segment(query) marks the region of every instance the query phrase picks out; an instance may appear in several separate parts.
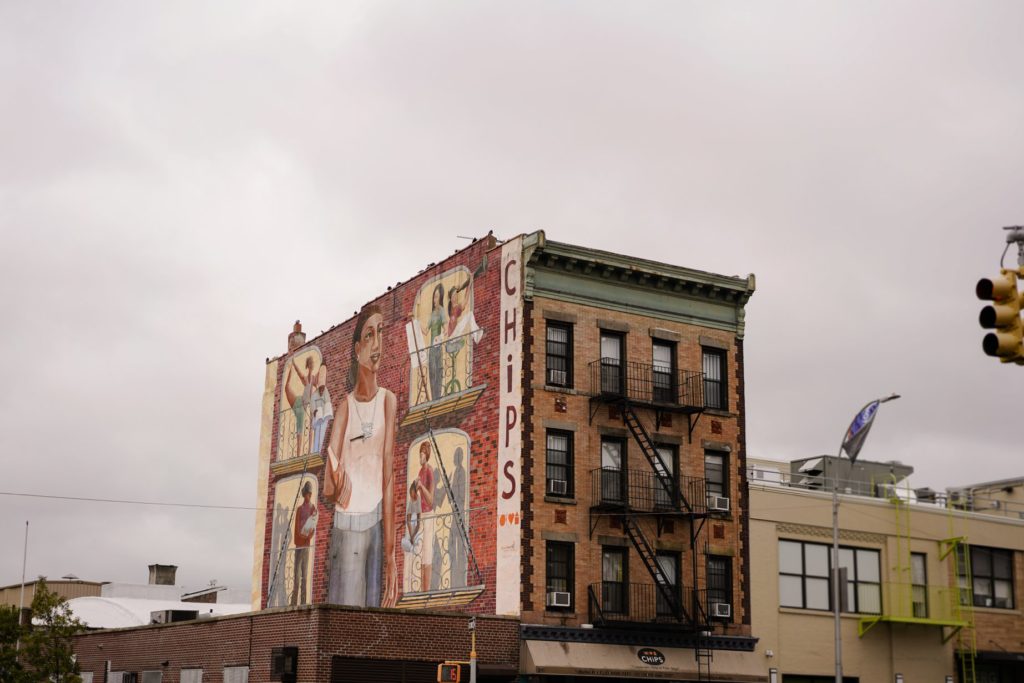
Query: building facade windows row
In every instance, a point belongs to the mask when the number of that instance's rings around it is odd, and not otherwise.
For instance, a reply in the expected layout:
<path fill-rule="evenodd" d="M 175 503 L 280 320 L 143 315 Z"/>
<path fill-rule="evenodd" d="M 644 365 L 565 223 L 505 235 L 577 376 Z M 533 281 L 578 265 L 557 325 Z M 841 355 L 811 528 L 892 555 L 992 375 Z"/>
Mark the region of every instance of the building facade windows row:
<path fill-rule="evenodd" d="M 779 604 L 783 607 L 818 610 L 832 610 L 831 571 L 832 567 L 831 546 L 826 544 L 787 540 L 780 540 L 778 545 L 779 559 Z M 874 549 L 839 547 L 839 567 L 847 571 L 847 590 L 843 607 L 845 611 L 866 614 L 881 614 L 881 587 L 880 552 Z"/>
<path fill-rule="evenodd" d="M 575 611 L 577 603 L 575 592 L 575 544 L 570 542 L 546 541 L 546 607 L 548 611 Z M 601 546 L 601 584 L 594 587 L 594 595 L 599 598 L 602 612 L 609 614 L 629 614 L 631 598 L 628 549 L 620 546 Z M 705 561 L 707 605 L 720 618 L 730 618 L 733 598 L 733 578 L 732 557 L 708 555 Z M 667 587 L 678 603 L 681 597 L 682 552 L 659 550 L 656 554 L 656 560 L 667 580 Z M 661 590 L 655 590 L 657 615 L 672 615 L 672 609 Z"/>
<path fill-rule="evenodd" d="M 643 391 L 655 402 L 676 403 L 681 397 L 680 376 L 677 370 L 677 343 L 656 338 L 651 341 L 651 360 L 648 378 L 646 369 L 643 377 L 630 379 L 625 365 L 626 351 L 626 333 L 601 329 L 599 339 L 599 360 L 600 370 L 600 391 L 608 393 L 622 393 L 627 391 L 626 382 L 641 382 Z M 577 388 L 577 379 L 574 375 L 574 324 L 562 321 L 546 320 L 545 347 L 546 351 L 545 372 L 545 384 L 550 387 L 569 389 Z M 729 411 L 726 350 L 703 347 L 702 352 L 703 404 L 706 408 Z"/>

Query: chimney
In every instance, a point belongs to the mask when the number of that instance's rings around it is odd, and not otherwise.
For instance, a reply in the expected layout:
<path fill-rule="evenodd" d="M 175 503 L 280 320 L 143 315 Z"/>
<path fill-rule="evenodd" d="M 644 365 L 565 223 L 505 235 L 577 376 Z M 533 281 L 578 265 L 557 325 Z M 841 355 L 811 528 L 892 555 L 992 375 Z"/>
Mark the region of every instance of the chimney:
<path fill-rule="evenodd" d="M 303 345 L 306 340 L 306 336 L 302 329 L 301 322 L 297 319 L 294 324 L 292 333 L 289 334 L 288 341 L 288 351 L 291 352 Z"/>
<path fill-rule="evenodd" d="M 149 585 L 175 585 L 176 571 L 178 567 L 175 565 L 169 565 L 153 564 L 149 566 Z"/>

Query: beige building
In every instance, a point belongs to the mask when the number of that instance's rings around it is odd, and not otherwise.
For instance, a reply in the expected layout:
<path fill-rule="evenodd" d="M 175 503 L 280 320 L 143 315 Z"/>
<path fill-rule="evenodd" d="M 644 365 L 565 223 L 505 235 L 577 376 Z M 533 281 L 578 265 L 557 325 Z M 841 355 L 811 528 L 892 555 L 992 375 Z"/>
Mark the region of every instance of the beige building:
<path fill-rule="evenodd" d="M 1024 519 L 956 509 L 941 499 L 921 501 L 896 478 L 840 483 L 840 566 L 847 569 L 846 601 L 841 618 L 844 680 L 860 682 L 893 681 L 959 681 L 997 683 L 1024 680 L 1024 619 L 1020 607 L 1024 576 Z M 806 460 L 787 463 L 752 460 L 749 464 L 752 625 L 759 638 L 756 652 L 782 683 L 834 681 L 834 629 L 830 584 L 832 529 L 830 488 L 807 474 Z"/>
<path fill-rule="evenodd" d="M 49 590 L 68 600 L 81 597 L 99 596 L 104 582 L 85 581 L 75 578 L 64 578 L 45 581 Z M 0 587 L 0 605 L 19 607 L 22 603 L 22 583 L 18 583 L 7 586 Z M 26 609 L 31 606 L 38 580 L 31 580 L 24 583 L 24 593 L 23 604 Z"/>

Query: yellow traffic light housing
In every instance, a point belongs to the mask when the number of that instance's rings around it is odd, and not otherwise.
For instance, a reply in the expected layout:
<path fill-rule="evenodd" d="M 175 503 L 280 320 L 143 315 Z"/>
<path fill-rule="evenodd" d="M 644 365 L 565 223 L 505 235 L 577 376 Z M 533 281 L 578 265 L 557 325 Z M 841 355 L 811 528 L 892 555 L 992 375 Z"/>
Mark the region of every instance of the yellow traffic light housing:
<path fill-rule="evenodd" d="M 979 316 L 979 322 L 982 328 L 995 330 L 984 337 L 982 347 L 987 355 L 999 357 L 1002 362 L 1014 362 L 1024 365 L 1024 327 L 1020 318 L 1022 297 L 1018 290 L 1017 279 L 1022 270 L 1002 269 L 1000 276 L 993 279 L 980 279 L 976 286 L 976 294 L 979 299 L 993 301 L 992 305 L 985 306 Z"/>

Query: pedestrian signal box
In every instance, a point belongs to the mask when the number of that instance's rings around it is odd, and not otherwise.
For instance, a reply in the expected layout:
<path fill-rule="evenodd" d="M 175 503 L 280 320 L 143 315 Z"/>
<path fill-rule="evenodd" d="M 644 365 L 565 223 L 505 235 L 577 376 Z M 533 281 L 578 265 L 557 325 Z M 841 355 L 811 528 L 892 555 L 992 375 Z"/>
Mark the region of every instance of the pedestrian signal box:
<path fill-rule="evenodd" d="M 460 678 L 461 668 L 458 663 L 446 663 L 438 664 L 437 673 L 437 683 L 460 683 Z"/>

